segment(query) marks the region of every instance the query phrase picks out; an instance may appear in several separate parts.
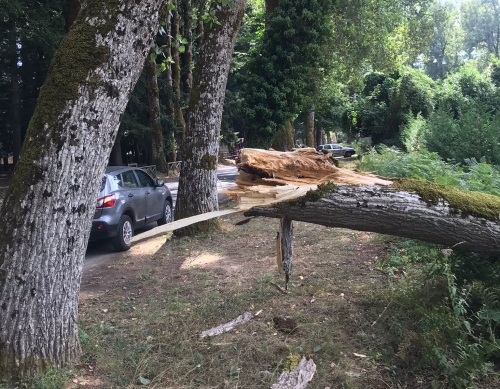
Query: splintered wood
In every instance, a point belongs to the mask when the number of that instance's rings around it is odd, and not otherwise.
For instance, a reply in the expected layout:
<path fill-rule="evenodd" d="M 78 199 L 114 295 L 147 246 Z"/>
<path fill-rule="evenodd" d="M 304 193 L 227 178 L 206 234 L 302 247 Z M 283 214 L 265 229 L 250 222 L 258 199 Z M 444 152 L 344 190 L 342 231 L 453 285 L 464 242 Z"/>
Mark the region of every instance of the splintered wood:
<path fill-rule="evenodd" d="M 381 185 L 390 185 L 392 182 L 370 174 L 357 172 L 347 169 L 337 167 L 331 153 L 323 154 L 312 148 L 305 148 L 290 152 L 283 152 L 255 149 L 242 149 L 241 154 L 241 162 L 239 166 L 239 175 L 236 180 L 237 187 L 229 189 L 223 192 L 232 197 L 236 204 L 237 209 L 246 210 L 256 206 L 261 206 L 298 198 L 305 195 L 308 191 L 317 189 L 318 185 L 329 182 L 340 184 Z"/>

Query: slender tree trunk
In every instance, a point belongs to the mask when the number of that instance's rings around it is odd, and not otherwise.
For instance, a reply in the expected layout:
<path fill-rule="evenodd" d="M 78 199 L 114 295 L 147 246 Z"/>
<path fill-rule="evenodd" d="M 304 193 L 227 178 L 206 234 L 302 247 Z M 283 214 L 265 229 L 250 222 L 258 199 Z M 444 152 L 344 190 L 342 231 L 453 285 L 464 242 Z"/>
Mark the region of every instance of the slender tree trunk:
<path fill-rule="evenodd" d="M 183 37 L 188 41 L 185 45 L 185 50 L 182 56 L 182 86 L 185 94 L 189 95 L 192 85 L 192 72 L 193 50 L 193 28 L 192 7 L 191 0 L 183 0 Z"/>
<path fill-rule="evenodd" d="M 179 30 L 180 16 L 178 10 L 178 0 L 173 0 L 176 6 L 176 10 L 173 11 L 172 20 L 172 29 L 173 43 L 171 47 L 173 64 L 172 65 L 172 86 L 174 95 L 173 99 L 174 103 L 174 116 L 177 128 L 176 135 L 176 143 L 182 147 L 183 142 L 186 130 L 186 123 L 183 114 L 181 104 L 181 65 L 179 49 L 179 39 L 180 28 Z M 183 154 L 182 156 L 183 160 L 185 158 Z"/>
<path fill-rule="evenodd" d="M 165 155 L 163 145 L 164 144 L 163 137 L 163 130 L 160 118 L 160 111 L 159 90 L 157 80 L 156 67 L 156 63 L 147 58 L 145 62 L 145 66 L 147 81 L 148 93 L 149 118 L 151 133 L 151 156 L 152 162 L 156 167 L 159 172 L 166 173 L 168 169 L 167 168 Z"/>
<path fill-rule="evenodd" d="M 451 207 L 449 203 L 442 199 L 435 205 L 423 199 L 417 194 L 397 190 L 389 186 L 373 186 L 337 185 L 335 191 L 324 195 L 316 201 L 282 203 L 266 208 L 255 207 L 245 213 L 246 216 L 287 217 L 294 220 L 334 227 L 346 228 L 363 231 L 369 231 L 421 240 L 444 245 L 461 250 L 468 250 L 480 253 L 495 255 L 500 255 L 500 222 L 466 214 Z"/>
<path fill-rule="evenodd" d="M 272 145 L 272 148 L 279 151 L 291 151 L 294 147 L 294 130 L 293 123 L 290 118 L 281 129 L 275 134 Z"/>
<path fill-rule="evenodd" d="M 170 119 L 170 123 L 174 123 L 174 125 L 170 125 L 168 135 L 168 144 L 166 154 L 167 161 L 174 162 L 177 160 L 177 154 L 176 131 L 174 105 L 172 70 L 172 64 L 170 62 L 167 68 L 164 72 L 164 75 L 168 90 L 168 99 L 166 104 L 167 108 L 167 115 Z M 172 58 L 172 40 L 168 38 L 167 39 L 163 49 L 166 58 Z M 170 12 L 166 12 L 165 17 L 167 36 L 172 36 L 172 29 L 171 16 Z M 169 4 L 171 0 L 169 0 L 165 6 Z"/>
<path fill-rule="evenodd" d="M 178 198 L 176 208 L 176 218 L 179 219 L 211 211 L 218 210 L 217 187 L 217 172 L 220 129 L 225 92 L 231 59 L 238 28 L 245 11 L 246 0 L 235 0 L 234 7 L 224 6 L 216 13 L 220 25 L 213 24 L 212 28 L 206 29 L 194 71 L 193 80 L 193 88 L 190 95 L 187 131 L 183 148 L 183 163 L 180 176 Z M 184 235 L 206 230 L 217 225 L 217 221 L 212 220 L 192 225 L 180 230 L 176 230 L 177 235 Z"/>
<path fill-rule="evenodd" d="M 118 132 L 114 142 L 113 148 L 112 148 L 109 160 L 109 165 L 114 166 L 122 166 L 123 164 L 122 154 L 121 143 L 121 134 Z"/>
<path fill-rule="evenodd" d="M 143 0 L 139 2 L 117 0 L 112 2 L 92 2 L 81 10 L 78 17 L 54 57 L 28 130 L 25 143 L 0 212 L 0 380 L 32 374 L 49 366 L 60 366 L 75 358 L 80 352 L 77 327 L 79 286 L 96 198 L 106 164 L 118 130 L 120 118 L 126 107 L 130 93 L 139 76 L 157 26 L 158 13 L 162 0 Z"/>
<path fill-rule="evenodd" d="M 328 131 L 326 133 L 326 143 L 331 144 L 332 142 L 332 138 L 331 133 L 332 132 Z"/>
<path fill-rule="evenodd" d="M 315 145 L 318 146 L 322 144 L 324 144 L 324 142 L 322 142 L 323 135 L 323 131 L 321 127 L 319 126 L 315 126 Z"/>
<path fill-rule="evenodd" d="M 308 113 L 306 120 L 305 127 L 306 125 L 306 145 L 309 147 L 315 147 L 314 134 L 314 111 L 311 109 Z"/>
<path fill-rule="evenodd" d="M 11 127 L 13 139 L 13 162 L 14 166 L 17 164 L 21 150 L 22 142 L 22 135 L 20 115 L 21 111 L 20 88 L 19 84 L 18 53 L 16 24 L 14 20 L 11 20 L 10 25 L 9 39 L 11 56 L 10 60 L 11 92 L 11 105 L 10 109 L 11 115 Z"/>

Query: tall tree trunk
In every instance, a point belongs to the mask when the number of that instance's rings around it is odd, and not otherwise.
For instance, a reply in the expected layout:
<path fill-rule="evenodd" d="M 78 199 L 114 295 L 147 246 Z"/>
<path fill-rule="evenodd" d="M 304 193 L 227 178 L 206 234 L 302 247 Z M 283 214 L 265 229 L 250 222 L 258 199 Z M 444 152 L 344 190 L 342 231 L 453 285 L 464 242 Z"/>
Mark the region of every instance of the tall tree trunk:
<path fill-rule="evenodd" d="M 308 113 L 306 119 L 305 128 L 306 126 L 306 145 L 309 147 L 315 147 L 314 130 L 314 110 L 311 109 Z"/>
<path fill-rule="evenodd" d="M 182 112 L 181 101 L 181 66 L 179 48 L 179 37 L 180 29 L 179 31 L 180 18 L 177 0 L 173 0 L 176 8 L 173 12 L 172 19 L 172 29 L 173 43 L 171 47 L 173 64 L 172 65 L 172 85 L 174 96 L 173 100 L 174 102 L 174 116 L 177 129 L 176 134 L 176 144 L 181 146 L 181 150 L 183 150 L 182 146 L 186 130 L 186 123 Z M 181 159 L 185 159 L 184 154 Z"/>
<path fill-rule="evenodd" d="M 168 169 L 167 168 L 164 150 L 163 131 L 160 118 L 160 111 L 159 90 L 157 80 L 156 67 L 156 63 L 147 58 L 145 62 L 146 78 L 147 76 L 149 118 L 151 133 L 151 156 L 152 162 L 156 167 L 159 172 L 166 173 Z"/>
<path fill-rule="evenodd" d="M 420 195 L 396 189 L 390 186 L 336 185 L 334 190 L 315 199 L 301 201 L 299 199 L 277 204 L 267 208 L 255 207 L 244 213 L 248 216 L 262 216 L 278 218 L 286 217 L 290 219 L 332 227 L 338 227 L 364 231 L 370 231 L 426 241 L 443 245 L 460 250 L 467 250 L 492 255 L 500 255 L 500 224 L 497 213 L 495 221 L 485 217 L 471 215 L 467 212 L 458 210 L 441 198 L 437 203 L 424 200 Z M 493 202 L 499 203 L 497 196 L 489 196 Z M 488 196 L 477 192 L 478 196 Z M 483 201 L 478 199 L 478 206 Z"/>
<path fill-rule="evenodd" d="M 174 110 L 172 69 L 172 65 L 170 62 L 164 72 L 164 75 L 168 90 L 168 99 L 166 103 L 167 115 L 170 119 L 171 123 L 175 123 Z M 171 162 L 175 162 L 177 158 L 176 129 L 176 124 L 169 126 L 168 139 L 168 144 L 166 154 L 167 161 Z M 172 32 L 171 13 L 167 11 L 164 17 L 166 25 L 167 37 L 171 36 L 172 36 Z M 167 38 L 163 50 L 166 58 L 172 58 L 172 39 Z M 168 0 L 164 7 L 168 10 L 168 5 L 172 0 Z"/>
<path fill-rule="evenodd" d="M 54 57 L 28 130 L 25 143 L 0 212 L 0 380 L 32 374 L 49 366 L 60 366 L 75 358 L 80 352 L 77 327 L 78 297 L 83 263 L 98 191 L 106 164 L 118 130 L 120 118 L 124 111 L 131 91 L 139 76 L 157 26 L 158 13 L 162 0 L 143 0 L 139 2 L 117 0 L 112 2 L 89 2 L 90 6 L 84 7 Z"/>
<path fill-rule="evenodd" d="M 11 105 L 10 109 L 11 115 L 11 127 L 13 139 L 13 162 L 14 166 L 17 164 L 21 150 L 22 142 L 22 136 L 20 114 L 21 109 L 18 62 L 19 58 L 18 53 L 16 24 L 14 20 L 10 20 L 9 45 L 11 56 L 10 60 L 11 92 Z"/>
<path fill-rule="evenodd" d="M 182 86 L 185 94 L 189 95 L 192 85 L 192 72 L 193 50 L 193 30 L 192 5 L 191 0 L 183 0 L 183 37 L 188 41 L 185 45 L 185 50 L 182 56 Z"/>
<path fill-rule="evenodd" d="M 231 59 L 238 28 L 245 11 L 246 0 L 234 0 L 233 7 L 225 6 L 216 12 L 220 25 L 213 24 L 212 28 L 206 29 L 194 71 L 193 88 L 190 95 L 188 117 L 188 123 L 185 140 L 183 146 L 183 163 L 180 176 L 178 198 L 176 208 L 176 218 L 179 219 L 211 211 L 218 210 L 217 187 L 217 170 L 220 129 L 225 92 Z M 217 225 L 217 221 L 212 220 L 192 225 L 180 230 L 176 230 L 176 235 L 184 235 L 204 231 Z"/>
<path fill-rule="evenodd" d="M 279 151 L 291 151 L 294 147 L 294 130 L 293 123 L 290 118 L 281 129 L 275 134 L 272 145 L 272 148 Z"/>
<path fill-rule="evenodd" d="M 116 137 L 114 143 L 109 159 L 109 165 L 112 166 L 122 166 L 123 164 L 122 152 L 121 145 L 121 136 L 120 132 L 118 132 Z"/>
<path fill-rule="evenodd" d="M 326 143 L 331 144 L 332 142 L 332 136 L 330 131 L 327 131 L 326 134 Z"/>
<path fill-rule="evenodd" d="M 322 142 L 323 135 L 323 131 L 321 127 L 319 126 L 315 126 L 315 131 L 314 129 L 315 137 L 315 145 L 318 146 L 322 144 L 324 144 L 324 142 Z"/>

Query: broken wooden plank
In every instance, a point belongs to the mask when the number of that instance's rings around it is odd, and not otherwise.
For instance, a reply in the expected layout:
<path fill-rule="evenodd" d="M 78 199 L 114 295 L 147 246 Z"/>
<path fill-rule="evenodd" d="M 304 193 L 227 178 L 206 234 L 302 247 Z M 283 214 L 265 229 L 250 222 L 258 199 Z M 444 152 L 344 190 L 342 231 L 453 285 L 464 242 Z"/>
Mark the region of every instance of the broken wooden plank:
<path fill-rule="evenodd" d="M 226 209 L 228 210 L 215 211 L 202 214 L 174 221 L 174 222 L 166 224 L 135 236 L 131 240 L 132 243 L 136 243 L 141 241 L 147 239 L 181 228 L 203 221 L 222 216 L 234 213 L 241 212 L 241 210 L 235 209 Z"/>
<path fill-rule="evenodd" d="M 316 371 L 316 365 L 312 359 L 307 359 L 303 357 L 297 366 L 293 371 L 287 372 L 283 372 L 280 376 L 278 382 L 272 385 L 270 389 L 301 389 L 305 388 L 312 379 Z"/>

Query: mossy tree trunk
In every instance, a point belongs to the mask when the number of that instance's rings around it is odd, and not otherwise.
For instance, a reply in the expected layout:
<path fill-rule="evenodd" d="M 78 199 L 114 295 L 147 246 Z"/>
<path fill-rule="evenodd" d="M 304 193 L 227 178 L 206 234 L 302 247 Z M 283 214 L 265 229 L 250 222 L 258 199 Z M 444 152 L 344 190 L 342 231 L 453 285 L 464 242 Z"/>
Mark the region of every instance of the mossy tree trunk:
<path fill-rule="evenodd" d="M 193 87 L 191 91 L 189 103 L 187 128 L 183 146 L 183 161 L 179 182 L 178 197 L 176 207 L 176 220 L 216 210 L 218 210 L 217 187 L 217 172 L 220 128 L 227 81 L 232 54 L 239 25 L 244 14 L 246 0 L 235 0 L 234 7 L 225 6 L 216 12 L 220 26 L 214 23 L 211 28 L 205 26 L 204 36 L 195 67 L 193 77 Z M 207 230 L 217 225 L 217 220 L 209 220 L 176 231 L 176 235 L 185 235 Z"/>
<path fill-rule="evenodd" d="M 447 190 L 454 192 L 456 199 L 463 194 L 463 204 L 471 209 L 459 209 L 448 201 L 438 196 L 432 200 L 422 196 L 410 189 L 399 188 L 397 184 L 391 186 L 373 186 L 339 185 L 330 193 L 323 194 L 319 199 L 307 200 L 307 194 L 303 201 L 299 199 L 281 203 L 266 208 L 256 207 L 244 213 L 248 216 L 262 216 L 278 218 L 286 217 L 290 219 L 332 227 L 339 227 L 362 231 L 368 231 L 410 238 L 439 244 L 459 250 L 465 250 L 492 255 L 500 255 L 500 200 L 495 196 L 463 191 L 452 188 L 443 187 L 443 194 Z M 427 185 L 431 187 L 437 185 L 419 180 L 419 185 Z M 474 203 L 477 208 L 473 212 Z"/>
<path fill-rule="evenodd" d="M 160 116 L 160 110 L 159 91 L 156 70 L 156 63 L 148 58 L 145 60 L 145 65 L 148 93 L 148 103 L 149 119 L 151 134 L 151 159 L 156 168 L 159 172 L 166 173 L 168 169 L 167 168 L 166 159 L 164 150 L 163 131 Z"/>
<path fill-rule="evenodd" d="M 314 125 L 314 110 L 310 109 L 307 113 L 305 125 L 306 129 L 306 145 L 309 147 L 315 147 Z"/>
<path fill-rule="evenodd" d="M 277 131 L 273 139 L 272 145 L 271 147 L 276 150 L 281 151 L 291 151 L 294 147 L 294 130 L 293 123 L 290 118 L 281 129 Z"/>
<path fill-rule="evenodd" d="M 37 105 L 29 126 L 21 154 L 0 212 L 0 381 L 33 374 L 50 366 L 58 367 L 75 358 L 80 352 L 77 325 L 80 282 L 96 199 L 104 172 L 130 93 L 140 74 L 158 23 L 158 11 L 163 0 L 143 0 L 139 2 L 124 0 L 109 1 L 87 0 L 53 58 L 45 83 L 41 89 Z"/>

